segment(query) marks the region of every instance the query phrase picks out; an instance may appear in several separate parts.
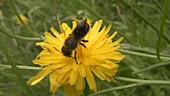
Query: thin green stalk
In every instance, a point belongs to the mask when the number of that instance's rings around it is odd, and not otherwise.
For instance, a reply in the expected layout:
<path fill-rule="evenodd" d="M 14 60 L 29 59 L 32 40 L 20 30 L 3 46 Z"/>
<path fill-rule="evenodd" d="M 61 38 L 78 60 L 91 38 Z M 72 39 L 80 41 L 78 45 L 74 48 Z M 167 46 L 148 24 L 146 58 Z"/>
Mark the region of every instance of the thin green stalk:
<path fill-rule="evenodd" d="M 109 88 L 102 90 L 99 91 L 89 95 L 90 96 L 94 96 L 100 94 L 102 94 L 108 92 L 117 90 L 121 90 L 129 88 L 131 88 L 144 85 L 170 85 L 170 81 L 166 80 L 167 81 L 163 80 L 146 80 L 136 79 L 130 78 L 120 77 L 116 76 L 115 79 L 118 81 L 135 82 L 135 83 L 130 84 L 116 87 L 112 88 Z"/>
<path fill-rule="evenodd" d="M 156 55 L 156 49 L 145 47 L 141 47 L 135 46 L 131 44 L 125 43 L 126 44 L 121 44 L 122 48 L 122 49 L 131 50 L 136 51 L 134 52 L 139 52 L 143 53 L 148 54 Z M 167 56 L 168 57 L 169 56 L 170 58 L 170 55 L 168 54 L 161 54 L 161 56 Z"/>
<path fill-rule="evenodd" d="M 100 94 L 101 94 L 112 91 L 124 89 L 135 87 L 139 85 L 139 83 L 132 83 L 134 84 L 130 84 L 116 87 L 112 88 L 105 89 L 101 90 L 89 95 L 90 96 L 94 96 Z"/>
<path fill-rule="evenodd" d="M 28 32 L 29 32 L 36 36 L 39 36 L 39 34 L 37 34 L 37 33 L 32 31 L 28 26 L 28 25 L 24 23 L 24 22 L 21 18 L 19 14 L 16 9 L 15 5 L 14 4 L 14 0 L 9 0 L 10 4 L 12 8 L 12 9 L 21 23 L 23 24 L 23 26 L 27 31 Z"/>
<path fill-rule="evenodd" d="M 149 71 L 158 67 L 167 66 L 165 65 L 170 65 L 170 61 L 165 61 L 167 62 L 163 62 L 156 64 L 154 64 L 146 68 L 133 72 L 132 74 L 136 74 L 144 72 Z"/>
<path fill-rule="evenodd" d="M 131 55 L 140 56 L 144 57 L 157 59 L 157 57 L 158 56 L 149 54 L 138 52 L 137 52 L 126 50 L 119 49 L 118 51 L 119 51 L 123 53 L 130 54 Z M 170 57 L 161 56 L 162 60 L 170 60 Z"/>
<path fill-rule="evenodd" d="M 137 79 L 122 77 L 117 76 L 114 78 L 118 81 L 123 81 L 130 82 L 134 82 L 143 84 L 147 84 L 152 85 L 150 84 L 159 85 L 170 85 L 170 81 L 168 80 L 147 80 Z"/>
<path fill-rule="evenodd" d="M 29 41 L 42 41 L 43 40 L 43 36 L 42 38 L 38 37 L 37 38 L 35 37 L 33 38 L 27 37 L 16 35 L 11 34 L 8 32 L 6 32 L 1 29 L 0 28 L 0 32 L 11 37 L 18 39 Z"/>
<path fill-rule="evenodd" d="M 24 66 L 19 65 L 15 66 L 19 69 L 26 70 L 41 70 L 41 68 L 39 67 L 28 66 Z M 13 68 L 9 65 L 5 64 L 0 64 L 0 68 L 3 69 L 9 68 L 9 69 Z"/>
<path fill-rule="evenodd" d="M 158 40 L 157 45 L 156 52 L 158 60 L 161 61 L 160 54 L 160 50 L 162 37 L 164 30 L 165 22 L 167 14 L 169 8 L 170 2 L 170 0 L 165 0 L 164 7 L 163 16 L 162 17 L 161 24 L 159 32 Z"/>
<path fill-rule="evenodd" d="M 28 86 L 23 78 L 21 74 L 16 66 L 16 65 L 13 60 L 9 53 L 6 45 L 4 41 L 4 40 L 0 34 L 0 47 L 3 51 L 7 59 L 9 64 L 11 64 L 12 69 L 17 77 L 18 77 L 18 79 L 25 90 L 29 95 L 29 96 L 33 96 L 33 94 Z"/>

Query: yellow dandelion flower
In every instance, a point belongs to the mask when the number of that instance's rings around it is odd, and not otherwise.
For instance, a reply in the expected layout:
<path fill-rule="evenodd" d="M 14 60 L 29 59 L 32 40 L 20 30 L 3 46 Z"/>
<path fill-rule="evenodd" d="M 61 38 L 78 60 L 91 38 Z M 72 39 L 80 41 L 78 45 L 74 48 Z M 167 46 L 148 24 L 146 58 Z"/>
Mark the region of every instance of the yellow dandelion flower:
<path fill-rule="evenodd" d="M 117 71 L 119 66 L 117 63 L 125 57 L 121 53 L 116 51 L 116 50 L 120 48 L 120 42 L 122 41 L 123 37 L 113 42 L 112 43 L 112 38 L 118 33 L 116 32 L 109 36 L 108 33 L 111 28 L 111 25 L 107 26 L 108 27 L 104 26 L 101 30 L 101 26 L 103 21 L 101 20 L 95 22 L 93 26 L 92 27 L 91 20 L 87 18 L 86 17 L 88 26 L 89 24 L 89 29 L 87 35 L 82 38 L 84 40 L 88 40 L 88 42 L 81 42 L 85 45 L 83 46 L 80 45 L 82 44 L 78 44 L 77 48 L 73 51 L 75 52 L 76 50 L 76 61 L 73 53 L 71 57 L 68 57 L 63 55 L 61 50 L 66 40 L 77 26 L 77 21 L 73 21 L 72 24 L 72 28 L 71 28 L 65 23 L 60 23 L 60 20 L 59 22 L 60 32 L 59 32 L 53 27 L 50 29 L 52 33 L 46 32 L 44 33 L 45 37 L 45 38 L 44 42 L 40 42 L 36 43 L 37 46 L 41 46 L 43 49 L 41 53 L 37 56 L 35 60 L 34 59 L 32 63 L 40 65 L 42 69 L 38 74 L 30 79 L 27 83 L 31 85 L 34 85 L 41 81 L 45 76 L 49 75 L 50 84 L 50 88 L 51 92 L 55 93 L 59 87 L 64 86 L 65 94 L 68 96 L 80 96 L 82 93 L 85 87 L 86 81 L 90 89 L 96 91 L 97 89 L 96 83 L 95 76 L 102 80 L 106 80 L 109 82 L 114 81 L 113 77 Z"/>
<path fill-rule="evenodd" d="M 22 19 L 25 24 L 28 24 L 28 18 L 24 15 L 20 14 L 21 19 Z M 14 16 L 13 19 L 17 21 L 16 22 L 20 25 L 23 26 L 23 25 L 20 21 L 17 16 Z"/>

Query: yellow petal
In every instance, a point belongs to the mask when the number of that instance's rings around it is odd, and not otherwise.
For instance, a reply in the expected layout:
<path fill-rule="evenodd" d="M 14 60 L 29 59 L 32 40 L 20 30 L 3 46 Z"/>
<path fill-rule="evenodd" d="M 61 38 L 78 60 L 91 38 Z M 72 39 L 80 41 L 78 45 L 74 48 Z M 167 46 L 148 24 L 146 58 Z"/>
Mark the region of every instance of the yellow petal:
<path fill-rule="evenodd" d="M 104 26 L 103 29 L 98 34 L 100 34 L 100 35 L 98 35 L 97 39 L 98 38 L 98 40 L 97 41 L 99 41 L 99 42 L 102 41 L 103 39 L 106 39 L 105 37 L 106 37 L 111 28 L 111 25 L 110 25 L 106 27 Z M 108 38 L 107 39 L 108 39 Z"/>
<path fill-rule="evenodd" d="M 99 32 L 98 33 L 95 38 L 97 38 L 96 41 L 92 41 L 94 45 L 90 45 L 93 46 L 94 49 L 97 44 L 99 46 L 98 44 L 101 44 L 100 46 L 103 45 L 103 43 L 107 43 L 105 42 L 108 41 L 108 37 L 107 39 L 106 37 L 111 28 L 111 25 L 109 25 L 106 29 L 105 25 L 102 30 Z M 102 45 L 101 42 L 103 42 Z M 104 46 L 103 48 L 105 48 Z M 102 49 L 102 48 L 101 47 L 101 49 Z"/>
<path fill-rule="evenodd" d="M 24 15 L 20 14 L 20 17 L 25 24 L 28 24 L 29 22 L 28 18 Z M 19 25 L 23 26 L 23 25 L 20 21 L 16 15 L 14 18 L 17 22 Z"/>
<path fill-rule="evenodd" d="M 60 82 L 62 82 L 64 84 L 68 83 L 69 77 L 70 79 L 71 70 L 70 70 L 66 72 L 65 75 L 64 74 L 61 80 L 60 78 Z"/>
<path fill-rule="evenodd" d="M 95 67 L 90 67 L 93 72 L 96 76 L 102 80 L 105 80 L 105 75 L 99 70 Z"/>
<path fill-rule="evenodd" d="M 111 63 L 101 64 L 101 66 L 109 69 L 118 69 L 119 65 L 112 62 Z"/>
<path fill-rule="evenodd" d="M 88 47 L 89 45 L 91 49 L 91 47 L 95 48 L 94 47 L 93 45 L 97 44 L 101 39 L 100 35 L 101 36 L 102 36 L 104 29 L 105 31 L 105 25 L 102 30 L 96 34 L 96 37 L 90 40 L 87 44 Z M 91 30 L 90 32 L 92 32 Z M 91 36 L 91 38 L 92 38 L 92 37 Z"/>
<path fill-rule="evenodd" d="M 53 94 L 57 91 L 58 87 L 61 87 L 57 85 L 60 85 L 55 83 L 57 83 L 56 80 L 56 79 L 58 76 L 53 73 L 52 74 L 51 73 L 49 77 L 50 83 L 50 90 Z"/>
<path fill-rule="evenodd" d="M 113 52 L 113 54 L 110 59 L 116 60 L 119 61 L 123 59 L 124 57 L 125 59 L 125 56 L 118 52 Z"/>
<path fill-rule="evenodd" d="M 70 85 L 74 85 L 76 83 L 78 76 L 78 72 L 77 72 L 73 70 L 71 73 L 70 77 L 69 82 Z"/>
<path fill-rule="evenodd" d="M 66 85 L 64 86 L 65 96 L 81 96 L 81 95 L 83 91 L 84 90 L 77 91 L 74 86 L 68 85 Z"/>
<path fill-rule="evenodd" d="M 88 83 L 90 89 L 92 89 L 96 91 L 97 90 L 96 85 L 95 79 L 89 67 L 87 65 L 86 68 L 86 79 Z"/>
<path fill-rule="evenodd" d="M 75 62 L 73 62 L 73 66 L 72 67 L 73 71 L 77 72 L 78 68 L 79 65 Z"/>
<path fill-rule="evenodd" d="M 64 42 L 64 38 L 63 40 L 59 40 L 58 38 L 53 37 L 50 33 L 46 32 L 44 33 L 45 35 L 45 39 L 46 37 L 45 42 L 47 42 L 53 45 L 60 46 L 58 47 L 57 48 L 59 51 L 62 47 Z"/>
<path fill-rule="evenodd" d="M 118 32 L 116 31 L 108 38 L 110 40 L 107 40 L 112 42 L 112 40 Z"/>
<path fill-rule="evenodd" d="M 74 21 L 72 23 L 72 30 L 74 30 L 77 25 L 77 23 L 78 22 Z"/>
<path fill-rule="evenodd" d="M 61 54 L 60 50 L 62 49 L 60 49 L 61 45 L 57 44 L 53 45 L 45 42 L 39 42 L 35 44 L 37 45 L 35 46 L 41 46 L 44 50 L 48 50 L 47 49 L 51 51 L 53 52 L 51 53 L 56 53 Z"/>
<path fill-rule="evenodd" d="M 63 66 L 62 69 L 60 69 L 58 73 L 59 75 L 62 74 L 66 73 L 67 72 L 72 69 L 72 66 L 71 66 L 67 64 L 68 65 Z"/>
<path fill-rule="evenodd" d="M 86 70 L 84 65 L 80 65 L 78 69 L 79 74 L 83 77 L 87 76 L 86 75 Z"/>
<path fill-rule="evenodd" d="M 49 68 L 43 68 L 45 69 L 41 69 L 43 70 L 41 71 L 35 76 L 29 79 L 27 82 L 29 85 L 34 85 L 41 81 L 45 76 L 52 72 L 53 71 Z"/>
<path fill-rule="evenodd" d="M 64 40 L 64 36 L 63 38 L 59 32 L 57 32 L 57 29 L 56 31 L 54 27 L 51 27 L 50 29 L 51 31 L 57 38 L 58 39 L 63 42 Z"/>
<path fill-rule="evenodd" d="M 113 75 L 112 70 L 101 66 L 100 65 L 97 69 L 102 71 L 102 72 L 108 76 L 112 76 Z"/>
<path fill-rule="evenodd" d="M 51 91 L 54 95 L 57 90 L 59 88 L 56 86 L 50 85 L 50 93 Z"/>
<path fill-rule="evenodd" d="M 52 72 L 54 73 L 50 74 L 49 78 L 51 87 L 52 86 L 55 86 L 60 87 L 61 85 L 57 82 L 56 81 L 59 76 L 59 75 L 56 74 L 56 72 Z"/>
<path fill-rule="evenodd" d="M 112 82 L 116 80 L 113 79 L 113 77 L 107 76 L 106 79 L 108 82 Z"/>
<path fill-rule="evenodd" d="M 65 23 L 62 23 L 61 27 L 63 28 L 65 36 L 70 36 L 68 35 L 72 33 L 72 29 Z M 66 39 L 66 38 L 65 37 L 65 39 Z"/>
<path fill-rule="evenodd" d="M 77 88 L 75 89 L 79 91 L 80 90 L 84 90 L 85 86 L 85 82 L 84 78 L 79 75 L 75 86 Z"/>
<path fill-rule="evenodd" d="M 93 41 L 93 40 L 96 36 L 99 31 L 102 24 L 102 20 L 98 20 L 100 21 L 96 21 L 92 28 L 89 30 L 88 34 L 89 38 L 88 36 L 89 41 Z"/>
<path fill-rule="evenodd" d="M 112 46 L 118 45 L 123 39 L 123 37 L 120 38 L 112 43 Z"/>

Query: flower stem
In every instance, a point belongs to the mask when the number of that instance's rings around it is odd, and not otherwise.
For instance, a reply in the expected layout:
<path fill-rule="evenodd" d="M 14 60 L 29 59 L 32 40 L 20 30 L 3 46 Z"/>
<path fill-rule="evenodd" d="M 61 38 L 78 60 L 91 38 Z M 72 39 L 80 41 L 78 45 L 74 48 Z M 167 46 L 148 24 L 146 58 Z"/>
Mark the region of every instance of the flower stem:
<path fill-rule="evenodd" d="M 16 65 L 13 60 L 9 53 L 6 45 L 2 36 L 0 34 L 0 47 L 4 53 L 7 59 L 9 64 L 10 64 L 12 69 L 16 75 L 21 84 L 25 90 L 29 95 L 29 96 L 33 96 L 33 94 L 28 86 L 24 80 L 21 74 L 16 66 Z"/>
<path fill-rule="evenodd" d="M 39 67 L 28 66 L 24 66 L 19 65 L 15 66 L 19 69 L 28 70 L 41 70 L 41 68 Z M 1 69 L 12 68 L 10 65 L 4 64 L 0 64 Z"/>
<path fill-rule="evenodd" d="M 121 90 L 134 87 L 145 85 L 170 85 L 170 81 L 166 80 L 167 81 L 163 80 L 145 80 L 137 79 L 122 77 L 117 77 L 119 76 L 116 77 L 114 78 L 118 80 L 116 81 L 122 81 L 135 82 L 135 83 L 130 84 L 116 87 L 112 88 L 109 88 L 102 90 L 99 91 L 89 95 L 90 96 L 94 96 L 100 94 L 102 94 L 108 92 L 117 90 Z"/>
<path fill-rule="evenodd" d="M 126 50 L 119 49 L 118 51 L 120 51 L 120 52 L 132 55 L 140 56 L 145 57 L 157 59 L 157 57 L 158 56 L 149 54 L 138 52 L 137 52 Z M 161 59 L 164 60 L 170 60 L 170 57 L 161 56 Z"/>
<path fill-rule="evenodd" d="M 116 76 L 115 79 L 117 79 L 119 81 L 123 81 L 132 82 L 141 83 L 143 85 L 144 83 L 144 85 L 148 84 L 152 84 L 157 85 L 155 84 L 160 85 L 168 85 L 166 84 L 170 85 L 170 81 L 166 80 L 147 80 L 135 79 L 131 78 L 121 77 Z"/>
<path fill-rule="evenodd" d="M 165 22 L 167 14 L 169 8 L 170 2 L 170 0 L 165 0 L 164 7 L 163 16 L 162 17 L 161 24 L 159 32 L 158 40 L 157 45 L 157 49 L 156 47 L 157 50 L 156 51 L 158 60 L 161 61 L 160 54 L 160 50 L 162 37 L 164 29 Z"/>
<path fill-rule="evenodd" d="M 27 37 L 16 35 L 10 34 L 9 32 L 5 32 L 1 29 L 0 28 L 0 32 L 11 37 L 18 39 L 29 41 L 42 41 L 43 40 L 43 36 L 42 38 L 38 37 L 34 37 L 34 38 Z"/>
<path fill-rule="evenodd" d="M 163 62 L 156 64 L 154 64 L 146 68 L 133 72 L 132 74 L 136 74 L 148 71 L 154 69 L 158 67 L 169 65 L 170 65 L 170 61 L 165 61 L 167 62 Z"/>
<path fill-rule="evenodd" d="M 124 89 L 129 88 L 135 87 L 139 85 L 138 83 L 132 83 L 134 84 L 130 84 L 116 87 L 112 88 L 105 89 L 101 90 L 89 95 L 90 96 L 94 96 L 100 94 L 101 94 L 112 91 Z"/>

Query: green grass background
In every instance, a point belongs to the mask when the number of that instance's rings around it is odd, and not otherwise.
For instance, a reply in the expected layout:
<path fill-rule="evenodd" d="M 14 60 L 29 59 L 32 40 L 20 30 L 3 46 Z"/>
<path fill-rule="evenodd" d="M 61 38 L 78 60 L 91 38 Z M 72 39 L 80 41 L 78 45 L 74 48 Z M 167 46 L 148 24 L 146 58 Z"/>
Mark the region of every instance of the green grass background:
<path fill-rule="evenodd" d="M 25 82 L 32 76 L 33 76 L 40 70 L 34 65 L 33 65 L 32 61 L 41 50 L 41 48 L 34 45 L 37 41 L 41 41 L 42 38 L 35 34 L 42 35 L 45 31 L 49 31 L 50 27 L 54 26 L 57 29 L 59 29 L 58 25 L 57 18 L 60 18 L 61 22 L 67 22 L 71 27 L 71 22 L 72 18 L 76 18 L 81 19 L 86 15 L 94 21 L 101 19 L 105 20 L 103 26 L 106 25 L 112 24 L 112 28 L 110 34 L 117 30 L 119 33 L 114 40 L 122 36 L 126 39 L 123 40 L 121 49 L 119 51 L 126 55 L 125 59 L 119 63 L 120 67 L 115 77 L 116 83 L 110 83 L 103 81 L 97 80 L 98 88 L 98 92 L 92 92 L 85 89 L 84 96 L 88 95 L 93 96 L 95 95 L 100 96 L 170 96 L 170 52 L 170 4 L 170 0 L 0 0 L 0 70 L 0 96 L 53 96 L 49 91 L 49 82 L 47 77 L 41 82 L 34 86 L 27 86 Z M 29 24 L 26 26 L 19 26 L 12 18 L 17 14 L 26 14 L 29 20 Z M 62 87 L 55 95 L 60 96 L 64 96 Z"/>

